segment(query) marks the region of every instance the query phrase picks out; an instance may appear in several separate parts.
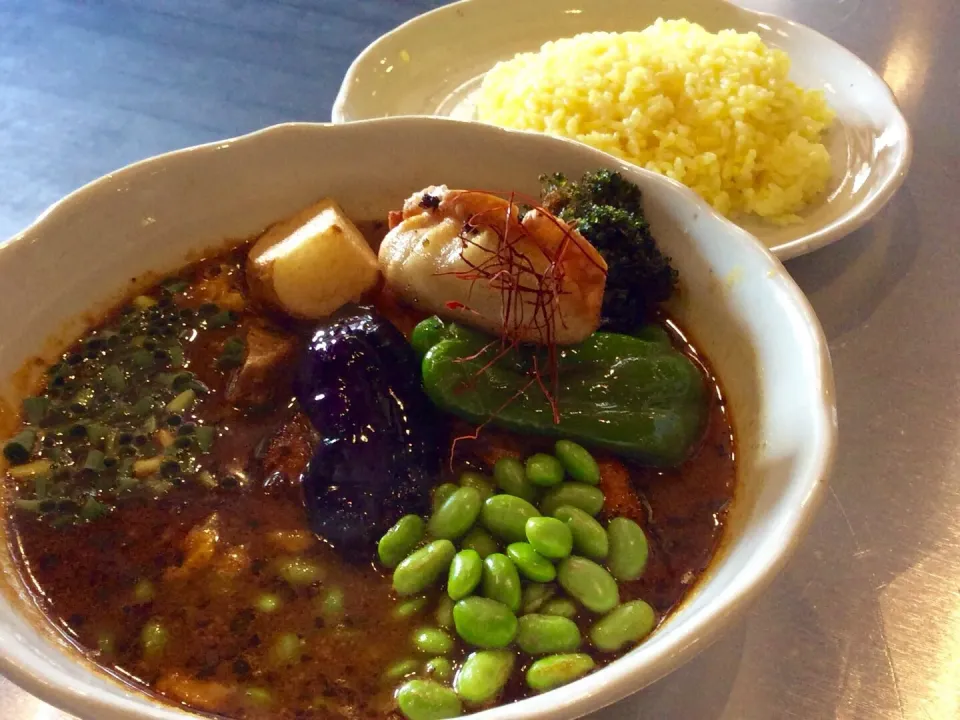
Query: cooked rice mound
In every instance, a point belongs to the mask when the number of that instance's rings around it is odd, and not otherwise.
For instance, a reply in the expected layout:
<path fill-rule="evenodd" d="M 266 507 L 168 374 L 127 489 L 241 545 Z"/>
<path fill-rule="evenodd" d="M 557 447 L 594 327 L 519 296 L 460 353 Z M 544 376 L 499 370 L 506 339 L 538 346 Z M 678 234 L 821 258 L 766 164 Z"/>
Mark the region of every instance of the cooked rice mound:
<path fill-rule="evenodd" d="M 798 220 L 796 214 L 825 190 L 831 171 L 829 154 L 820 137 L 835 117 L 820 90 L 804 90 L 788 80 L 790 60 L 786 52 L 766 47 L 756 33 L 740 34 L 728 29 L 714 34 L 687 20 L 659 20 L 641 32 L 590 33 L 546 43 L 538 53 L 525 53 L 495 66 L 486 76 L 476 98 L 478 119 L 497 125 L 569 137 L 675 179 L 694 189 L 724 215 L 753 213 L 780 224 Z"/>

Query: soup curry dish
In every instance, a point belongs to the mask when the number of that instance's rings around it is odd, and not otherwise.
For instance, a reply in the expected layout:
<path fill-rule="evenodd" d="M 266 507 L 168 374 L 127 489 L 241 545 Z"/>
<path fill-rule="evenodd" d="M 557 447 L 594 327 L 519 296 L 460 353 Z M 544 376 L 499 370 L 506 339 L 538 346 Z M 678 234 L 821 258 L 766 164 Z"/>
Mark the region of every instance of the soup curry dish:
<path fill-rule="evenodd" d="M 81 652 L 114 677 L 171 704 L 224 718 L 403 718 L 429 720 L 452 717 L 549 691 L 614 661 L 643 641 L 691 590 L 718 546 L 735 481 L 733 436 L 719 387 L 706 362 L 659 306 L 674 292 L 678 276 L 649 233 L 637 187 L 602 170 L 577 180 L 545 175 L 540 199 L 431 186 L 414 194 L 385 221 L 354 224 L 327 198 L 246 243 L 185 268 L 116 308 L 49 367 L 36 394 L 23 400 L 20 429 L 3 445 L 10 502 L 7 533 L 23 580 L 43 613 Z"/>

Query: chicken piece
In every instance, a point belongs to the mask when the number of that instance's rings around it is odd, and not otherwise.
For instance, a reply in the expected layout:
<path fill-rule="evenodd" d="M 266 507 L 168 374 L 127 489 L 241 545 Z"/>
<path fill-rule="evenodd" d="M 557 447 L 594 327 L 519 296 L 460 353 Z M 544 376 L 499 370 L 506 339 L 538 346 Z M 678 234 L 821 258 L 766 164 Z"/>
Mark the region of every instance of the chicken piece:
<path fill-rule="evenodd" d="M 184 578 L 196 570 L 207 567 L 213 559 L 217 551 L 220 538 L 220 521 L 218 513 L 213 513 L 202 523 L 196 526 L 189 531 L 183 543 L 184 560 L 180 566 L 168 568 L 164 573 L 164 580 L 172 580 Z"/>
<path fill-rule="evenodd" d="M 376 284 L 379 277 L 376 257 L 363 235 L 333 199 L 325 198 L 289 219 L 272 227 L 258 240 L 250 251 L 246 265 L 246 274 L 251 293 L 255 298 L 291 316 L 304 319 L 318 319 L 330 315 L 347 302 L 356 301 Z"/>
<path fill-rule="evenodd" d="M 427 188 L 406 200 L 401 221 L 391 216 L 392 228 L 381 244 L 378 260 L 388 288 L 420 309 L 523 342 L 573 344 L 586 338 L 599 327 L 607 265 L 595 248 L 577 231 L 544 210 L 532 210 L 521 218 L 519 208 L 501 197 L 481 192 L 452 189 L 443 186 Z"/>
<path fill-rule="evenodd" d="M 161 676 L 155 685 L 159 692 L 189 705 L 207 711 L 216 711 L 222 708 L 233 693 L 235 689 L 214 681 L 204 681 L 191 677 L 185 673 L 177 671 Z"/>
<path fill-rule="evenodd" d="M 633 520 L 642 526 L 646 525 L 646 515 L 645 508 L 640 498 L 634 490 L 631 484 L 628 470 L 624 464 L 618 460 L 611 458 L 597 460 L 600 472 L 600 487 L 605 496 L 604 511 L 610 516 L 621 516 Z"/>
<path fill-rule="evenodd" d="M 233 405 L 251 408 L 267 405 L 276 395 L 278 390 L 287 386 L 290 374 L 284 371 L 283 365 L 292 360 L 296 349 L 296 342 L 294 338 L 254 325 L 249 328 L 246 337 L 246 356 L 242 365 L 229 384 L 226 397 Z"/>

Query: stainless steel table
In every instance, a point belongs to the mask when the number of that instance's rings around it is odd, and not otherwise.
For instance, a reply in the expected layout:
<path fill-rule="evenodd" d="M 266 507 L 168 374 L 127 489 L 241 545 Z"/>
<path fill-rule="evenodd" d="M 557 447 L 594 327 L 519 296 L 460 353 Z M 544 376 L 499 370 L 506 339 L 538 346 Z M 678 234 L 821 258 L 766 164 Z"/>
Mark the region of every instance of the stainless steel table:
<path fill-rule="evenodd" d="M 800 20 L 839 40 L 879 71 L 894 90 L 916 134 L 916 155 L 910 178 L 890 206 L 865 229 L 818 253 L 789 263 L 789 269 L 812 300 L 832 343 L 840 410 L 841 446 L 829 498 L 796 558 L 744 621 L 692 663 L 650 689 L 599 714 L 596 718 L 666 718 L 683 720 L 858 719 L 954 720 L 960 717 L 960 328 L 957 318 L 960 278 L 960 8 L 956 0 L 741 0 L 744 4 Z M 49 203 L 89 179 L 141 157 L 287 120 L 326 120 L 340 78 L 351 58 L 377 34 L 439 2 L 398 0 L 3 0 L 0 4 L 0 238 L 19 230 Z M 67 717 L 0 679 L 0 719 L 63 720 Z"/>

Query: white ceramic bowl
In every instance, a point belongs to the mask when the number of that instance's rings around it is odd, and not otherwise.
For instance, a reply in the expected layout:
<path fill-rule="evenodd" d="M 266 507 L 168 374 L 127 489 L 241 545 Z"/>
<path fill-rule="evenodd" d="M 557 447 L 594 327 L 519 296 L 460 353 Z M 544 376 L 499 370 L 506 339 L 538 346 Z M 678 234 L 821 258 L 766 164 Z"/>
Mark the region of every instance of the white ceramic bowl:
<path fill-rule="evenodd" d="M 652 230 L 679 270 L 683 288 L 672 311 L 712 362 L 728 395 L 736 434 L 739 481 L 722 550 L 690 598 L 646 642 L 617 662 L 560 690 L 483 713 L 485 719 L 571 718 L 604 706 L 647 685 L 692 657 L 752 602 L 782 566 L 806 528 L 823 493 L 836 439 L 831 366 L 821 329 L 807 301 L 779 263 L 753 237 L 718 216 L 684 187 L 573 142 L 448 120 L 403 118 L 341 125 L 284 125 L 236 139 L 159 156 L 104 177 L 55 204 L 37 222 L 0 248 L 0 286 L 5 289 L 0 311 L 0 378 L 10 378 L 31 356 L 57 351 L 84 326 L 83 311 L 102 309 L 131 289 L 131 279 L 179 267 L 188 256 L 232 238 L 247 237 L 324 195 L 335 195 L 353 218 L 381 218 L 414 190 L 441 181 L 456 187 L 513 189 L 536 194 L 539 173 L 558 170 L 574 175 L 602 166 L 618 169 L 642 187 Z M 121 685 L 86 665 L 31 608 L 4 550 L 0 566 L 10 588 L 0 596 L 0 671 L 30 692 L 84 719 L 95 720 L 143 719 L 174 720 L 185 715 Z M 3 386 L 3 396 L 13 404 L 23 390 L 11 382 Z"/>
<path fill-rule="evenodd" d="M 546 0 L 462 0 L 419 16 L 377 39 L 360 54 L 346 74 L 332 112 L 334 123 L 401 115 L 436 115 L 473 119 L 472 96 L 488 70 L 499 61 L 510 59 L 518 52 L 537 51 L 543 43 L 583 32 L 641 30 L 659 17 L 689 19 L 714 32 L 731 27 L 739 32 L 756 32 L 767 45 L 785 50 L 792 60 L 791 79 L 803 87 L 822 89 L 838 117 L 825 141 L 832 157 L 833 177 L 826 197 L 801 213 L 802 222 L 782 227 L 748 216 L 737 221 L 760 239 L 782 260 L 804 254 L 839 239 L 863 225 L 883 207 L 905 178 L 913 152 L 910 131 L 888 86 L 868 65 L 837 43 L 810 28 L 773 15 L 744 9 L 724 0 L 610 0 L 576 3 Z"/>

